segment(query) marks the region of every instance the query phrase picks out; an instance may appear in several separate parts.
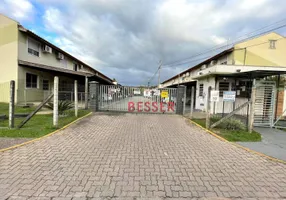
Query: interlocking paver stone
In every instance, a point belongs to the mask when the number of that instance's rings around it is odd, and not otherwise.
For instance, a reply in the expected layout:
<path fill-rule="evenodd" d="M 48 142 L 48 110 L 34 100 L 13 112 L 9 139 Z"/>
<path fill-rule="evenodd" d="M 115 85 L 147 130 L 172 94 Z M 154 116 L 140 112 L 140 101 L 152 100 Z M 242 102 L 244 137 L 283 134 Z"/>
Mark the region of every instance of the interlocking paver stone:
<path fill-rule="evenodd" d="M 0 199 L 45 199 L 49 200 L 82 199 L 130 199 L 134 200 L 149 199 L 207 199 L 286 199 L 286 165 L 272 161 L 217 139 L 199 128 L 188 123 L 183 117 L 172 115 L 124 114 L 107 115 L 99 113 L 87 118 L 52 136 L 28 145 L 0 153 Z"/>

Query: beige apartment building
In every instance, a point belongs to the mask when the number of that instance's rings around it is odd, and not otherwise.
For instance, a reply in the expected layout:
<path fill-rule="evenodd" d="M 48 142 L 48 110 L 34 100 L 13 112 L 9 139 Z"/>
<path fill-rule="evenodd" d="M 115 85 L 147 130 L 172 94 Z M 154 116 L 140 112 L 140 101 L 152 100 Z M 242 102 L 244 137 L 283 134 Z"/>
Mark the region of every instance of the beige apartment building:
<path fill-rule="evenodd" d="M 85 87 L 88 83 L 88 81 L 96 81 L 103 84 L 113 84 L 111 79 L 73 56 L 54 45 L 27 29 L 17 22 L 5 16 L 0 14 L 0 102 L 9 102 L 9 83 L 11 80 L 15 80 L 16 93 L 16 103 L 38 102 L 43 100 L 53 89 L 53 84 L 54 76 L 59 76 L 59 89 L 62 93 L 66 92 L 70 97 L 73 90 L 74 80 L 77 80 L 79 84 L 79 92 L 85 93 Z"/>

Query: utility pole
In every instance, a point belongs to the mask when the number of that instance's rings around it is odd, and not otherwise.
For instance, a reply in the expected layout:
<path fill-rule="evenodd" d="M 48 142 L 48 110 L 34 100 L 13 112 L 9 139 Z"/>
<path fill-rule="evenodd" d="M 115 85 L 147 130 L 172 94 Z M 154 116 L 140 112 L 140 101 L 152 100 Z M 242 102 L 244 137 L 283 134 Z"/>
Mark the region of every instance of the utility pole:
<path fill-rule="evenodd" d="M 160 86 L 160 73 L 162 65 L 162 60 L 159 61 L 158 74 L 158 89 Z"/>

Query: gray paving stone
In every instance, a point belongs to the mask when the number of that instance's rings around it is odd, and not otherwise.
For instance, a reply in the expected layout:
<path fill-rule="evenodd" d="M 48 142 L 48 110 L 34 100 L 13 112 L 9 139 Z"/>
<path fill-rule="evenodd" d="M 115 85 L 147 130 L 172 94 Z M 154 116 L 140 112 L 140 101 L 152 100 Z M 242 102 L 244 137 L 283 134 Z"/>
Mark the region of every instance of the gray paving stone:
<path fill-rule="evenodd" d="M 190 124 L 183 117 L 167 115 L 128 114 L 114 115 L 95 114 L 81 121 L 66 129 L 52 136 L 28 145 L 12 150 L 0 153 L 0 199 L 31 200 L 65 200 L 98 199 L 103 200 L 124 199 L 128 200 L 203 199 L 233 199 L 237 198 L 246 199 L 281 199 L 286 198 L 286 165 L 274 162 L 236 147 L 229 143 L 223 142 L 212 136 L 195 126 Z"/>

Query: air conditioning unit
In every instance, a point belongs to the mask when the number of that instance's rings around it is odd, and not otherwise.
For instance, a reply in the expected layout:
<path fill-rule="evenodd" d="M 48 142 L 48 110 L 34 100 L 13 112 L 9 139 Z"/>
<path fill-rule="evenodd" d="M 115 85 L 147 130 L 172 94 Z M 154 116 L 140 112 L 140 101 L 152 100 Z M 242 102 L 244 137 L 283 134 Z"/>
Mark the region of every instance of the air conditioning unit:
<path fill-rule="evenodd" d="M 217 61 L 216 60 L 212 60 L 211 62 L 211 66 L 213 66 L 217 64 Z"/>
<path fill-rule="evenodd" d="M 182 77 L 184 78 L 186 75 L 187 74 L 183 74 Z"/>
<path fill-rule="evenodd" d="M 57 55 L 57 57 L 59 60 L 63 60 L 64 59 L 64 55 L 63 54 L 59 52 Z"/>
<path fill-rule="evenodd" d="M 207 65 L 205 64 L 204 65 L 203 64 L 201 68 L 202 70 L 207 68 Z"/>
<path fill-rule="evenodd" d="M 52 48 L 47 45 L 44 45 L 43 50 L 43 52 L 48 53 L 52 53 Z"/>
<path fill-rule="evenodd" d="M 189 77 L 190 75 L 189 71 L 188 73 L 187 71 L 186 76 Z"/>

